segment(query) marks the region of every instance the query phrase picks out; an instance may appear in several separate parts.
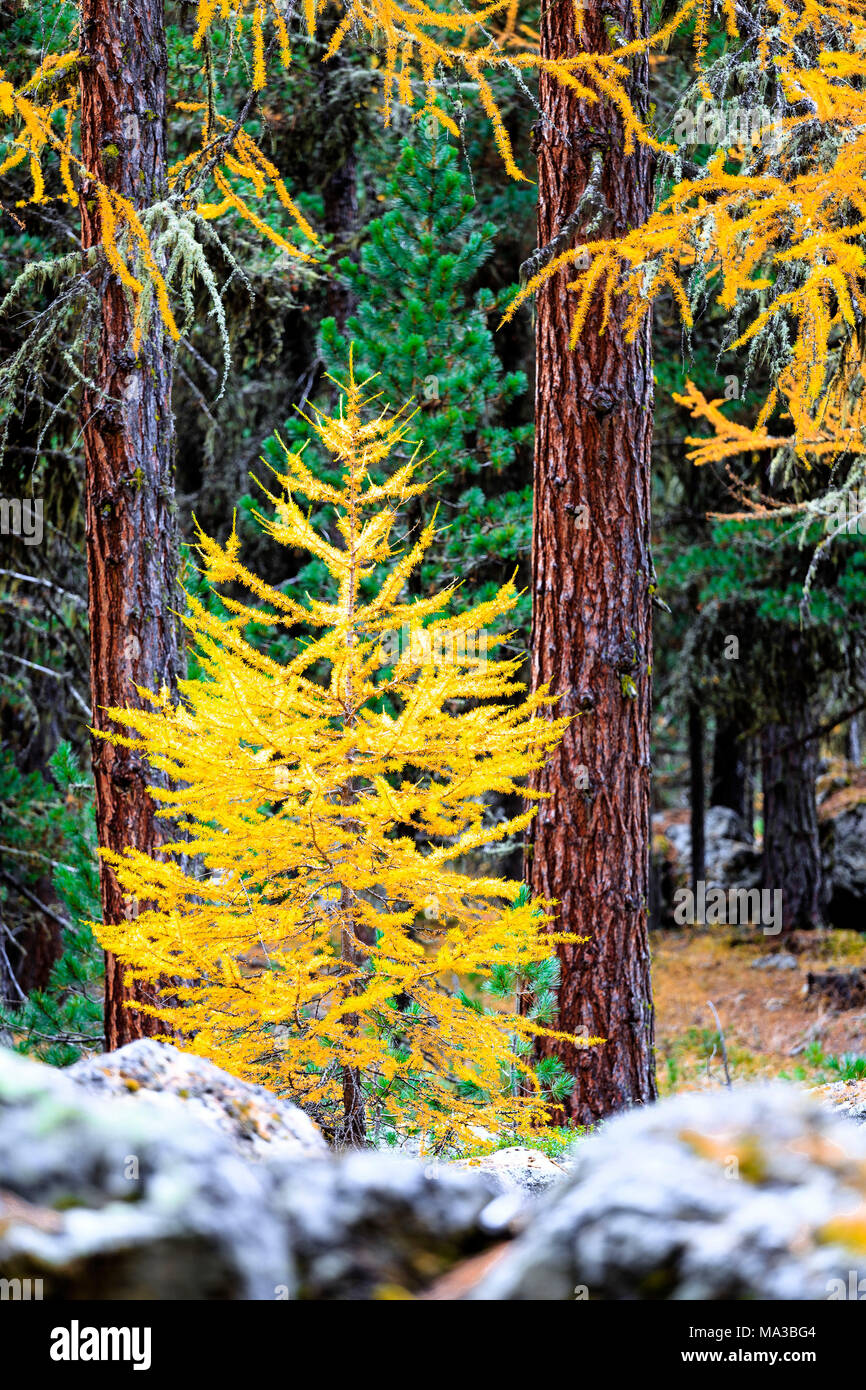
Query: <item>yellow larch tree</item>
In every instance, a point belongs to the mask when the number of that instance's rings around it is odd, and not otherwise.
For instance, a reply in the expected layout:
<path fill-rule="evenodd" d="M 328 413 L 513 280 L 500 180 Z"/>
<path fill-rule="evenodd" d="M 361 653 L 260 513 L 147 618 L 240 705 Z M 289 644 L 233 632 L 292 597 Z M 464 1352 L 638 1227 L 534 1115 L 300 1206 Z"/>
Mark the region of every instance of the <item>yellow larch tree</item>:
<path fill-rule="evenodd" d="M 413 419 L 406 409 L 372 411 L 363 385 L 351 379 L 335 416 L 317 415 L 309 424 L 342 476 L 333 484 L 313 475 L 298 452 L 286 451 L 272 518 L 258 520 L 275 542 L 317 555 L 332 576 L 335 593 L 298 604 L 245 569 L 235 533 L 224 546 L 200 533 L 200 551 L 209 585 L 247 588 L 251 603 L 224 595 L 227 618 L 190 596 L 186 624 L 196 643 L 203 678 L 180 682 L 180 703 L 153 692 L 149 708 L 109 711 L 126 733 L 109 737 L 140 749 L 163 777 L 151 793 L 181 834 L 154 857 L 134 849 L 108 855 L 126 893 L 149 905 L 121 925 L 95 926 L 101 941 L 137 978 L 181 980 L 152 1012 L 184 1035 L 186 1047 L 306 1105 L 344 1143 L 361 1144 L 370 1133 L 418 1131 L 429 1140 L 472 1138 L 472 1123 L 523 1132 L 551 1117 L 550 1093 L 526 1059 L 528 1040 L 545 1030 L 544 1010 L 483 1006 L 485 988 L 525 980 L 552 954 L 551 905 L 532 901 L 516 881 L 466 876 L 454 861 L 527 825 L 535 810 L 493 825 L 488 795 L 526 794 L 523 783 L 559 740 L 567 720 L 535 717 L 552 699 L 544 689 L 521 700 L 520 659 L 494 660 L 495 630 L 516 602 L 512 584 L 473 609 L 449 616 L 452 589 L 420 598 L 402 598 L 407 581 L 434 537 L 435 517 L 412 546 L 399 548 L 392 537 L 402 504 L 427 486 L 413 481 L 417 455 L 388 476 L 385 461 L 406 439 Z M 282 665 L 248 642 L 243 629 L 252 618 L 290 631 L 295 653 Z M 327 535 L 314 529 L 299 496 L 334 514 Z"/>
<path fill-rule="evenodd" d="M 772 0 L 767 12 L 774 22 L 760 31 L 751 18 L 757 45 L 748 74 L 739 73 L 740 90 L 753 93 L 748 130 L 742 120 L 739 141 L 723 142 L 702 170 L 693 169 L 663 198 L 651 223 L 618 248 L 620 283 L 629 295 L 635 324 L 658 290 L 671 289 L 688 330 L 713 297 L 730 320 L 724 350 L 769 379 L 769 390 L 748 424 L 729 417 L 725 399 L 708 396 L 690 380 L 674 399 L 711 432 L 686 436 L 689 457 L 695 465 L 721 465 L 743 509 L 738 518 L 773 516 L 790 521 L 804 544 L 814 545 L 816 521 L 827 533 L 816 549 L 803 596 L 806 602 L 818 558 L 846 528 L 838 526 L 839 514 L 861 508 L 866 469 L 866 373 L 862 327 L 866 313 L 866 132 L 863 84 L 866 77 L 866 6 L 862 0 Z M 721 108 L 727 82 L 736 92 L 731 65 L 720 61 L 699 75 L 695 90 Z M 748 480 L 750 459 L 765 458 L 763 483 Z M 606 286 L 614 261 L 598 265 L 598 284 Z M 747 480 L 738 479 L 733 470 L 737 460 Z"/>

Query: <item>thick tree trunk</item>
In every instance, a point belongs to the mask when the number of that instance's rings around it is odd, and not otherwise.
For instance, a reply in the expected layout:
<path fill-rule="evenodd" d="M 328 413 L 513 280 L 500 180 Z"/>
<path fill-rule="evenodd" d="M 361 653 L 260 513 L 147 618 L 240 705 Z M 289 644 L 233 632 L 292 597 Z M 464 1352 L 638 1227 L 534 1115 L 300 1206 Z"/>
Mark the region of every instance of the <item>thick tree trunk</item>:
<path fill-rule="evenodd" d="M 736 720 L 720 716 L 717 720 L 714 736 L 710 799 L 710 805 L 726 807 L 733 810 L 746 824 L 747 816 L 748 744 L 740 736 L 740 727 Z M 747 826 L 751 834 L 751 824 Z"/>
<path fill-rule="evenodd" d="M 702 710 L 697 700 L 689 702 L 688 721 L 690 778 L 691 874 L 692 888 L 697 901 L 699 883 L 705 879 L 705 786 L 704 763 L 704 723 Z"/>
<path fill-rule="evenodd" d="M 105 263 L 98 272 L 102 307 L 101 330 L 87 366 L 92 384 L 83 394 L 82 421 L 86 469 L 86 504 L 92 704 L 95 728 L 110 729 L 105 707 L 142 704 L 135 687 L 176 689 L 179 635 L 170 610 L 176 607 L 177 556 L 173 488 L 172 354 L 170 342 L 156 311 L 136 354 L 131 349 L 132 310 L 122 285 Z M 165 190 L 166 51 L 162 0 L 81 0 L 81 50 L 89 61 L 81 76 L 81 136 L 84 164 L 94 175 L 142 208 L 161 198 Z M 146 784 L 156 778 L 137 754 L 95 739 L 93 752 L 99 844 L 120 852 L 129 845 L 150 853 L 164 840 Z M 105 1027 L 109 1050 L 137 1037 L 163 1030 L 154 1021 L 125 1007 L 126 999 L 154 1000 L 151 987 L 125 987 L 119 962 L 106 955 Z M 102 866 L 101 889 L 104 920 L 116 923 L 136 916 L 138 905 L 123 900 L 114 872 Z M 82 191 L 82 240 L 88 247 L 100 241 L 99 211 L 86 185 Z"/>
<path fill-rule="evenodd" d="M 802 741 L 811 728 L 809 707 L 805 706 L 801 713 L 793 714 L 786 725 L 770 724 L 761 734 L 764 832 L 763 851 L 763 888 L 782 891 L 782 931 L 820 926 L 822 922 L 822 873 L 815 789 L 817 770 L 817 745 L 815 740 Z"/>
<path fill-rule="evenodd" d="M 535 893 L 558 901 L 559 927 L 591 938 L 585 945 L 559 947 L 562 969 L 558 1027 L 565 1032 L 605 1037 L 605 1045 L 591 1049 L 545 1042 L 542 1053 L 556 1050 L 577 1081 L 566 1111 L 576 1122 L 591 1123 L 617 1110 L 655 1098 L 654 1033 L 647 923 L 650 822 L 650 456 L 653 392 L 649 323 L 631 344 L 625 343 L 622 302 L 615 304 L 606 334 L 600 337 L 601 307 L 593 309 L 576 352 L 567 348 L 575 298 L 564 290 L 568 271 L 560 273 L 538 294 L 532 658 L 532 686 L 547 682 L 562 698 L 557 711 L 578 716 L 537 785 L 548 794 L 529 834 L 527 876 Z M 620 120 L 607 104 L 582 104 L 565 86 L 541 76 L 540 97 L 543 118 L 538 127 L 539 245 L 548 244 L 575 209 L 588 181 L 594 152 L 603 154 L 603 191 L 612 214 L 606 231 L 617 235 L 646 219 L 652 203 L 652 159 L 645 149 L 624 157 Z M 563 0 L 542 7 L 541 48 L 546 57 L 577 53 L 574 6 Z M 607 45 L 604 14 L 614 14 L 629 36 L 634 30 L 629 0 L 591 4 L 582 10 L 586 45 L 599 51 Z M 646 66 L 635 62 L 636 94 L 646 89 Z"/>

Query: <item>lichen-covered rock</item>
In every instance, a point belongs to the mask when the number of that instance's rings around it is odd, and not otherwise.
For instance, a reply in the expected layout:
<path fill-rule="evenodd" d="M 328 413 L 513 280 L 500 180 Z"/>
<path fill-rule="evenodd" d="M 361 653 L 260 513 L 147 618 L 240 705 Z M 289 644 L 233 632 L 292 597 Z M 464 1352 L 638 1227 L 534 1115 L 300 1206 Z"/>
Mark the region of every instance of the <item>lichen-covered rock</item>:
<path fill-rule="evenodd" d="M 413 1295 L 444 1270 L 506 1234 L 513 1213 L 504 1209 L 495 1184 L 486 1175 L 443 1171 L 439 1167 L 372 1152 L 336 1157 L 318 1148 L 279 1144 L 264 1156 L 190 1098 L 136 1089 L 133 1104 L 111 1083 L 98 1094 L 63 1072 L 0 1050 L 0 1278 L 43 1279 L 44 1299 L 205 1299 L 364 1298 Z M 216 1084 L 212 1072 L 194 1069 L 204 1085 Z M 167 1057 L 174 1078 L 181 1063 Z M 114 1070 L 122 1078 L 130 1073 L 126 1064 Z"/>
<path fill-rule="evenodd" d="M 370 1151 L 340 1156 L 288 1144 L 260 1151 L 188 1097 L 141 1088 L 125 1095 L 111 1082 L 97 1094 L 68 1074 L 0 1050 L 0 1278 L 42 1279 L 45 1299 L 368 1299 L 422 1296 L 516 1300 L 590 1298 L 621 1299 L 828 1298 L 830 1290 L 866 1277 L 866 1127 L 858 1127 L 787 1083 L 676 1097 L 609 1122 L 562 1166 L 572 1170 L 531 1202 L 510 1165 L 550 1172 L 530 1150 L 500 1151 L 498 1165 L 429 1163 Z M 125 1065 L 108 1069 L 116 1078 L 130 1075 Z M 170 1078 L 181 1064 L 168 1056 Z"/>
<path fill-rule="evenodd" d="M 568 1166 L 554 1161 L 541 1151 L 517 1146 L 510 1146 L 482 1156 L 459 1160 L 451 1167 L 468 1171 L 483 1172 L 489 1175 L 502 1193 L 517 1191 L 535 1197 L 564 1179 L 568 1171 Z"/>
<path fill-rule="evenodd" d="M 242 1160 L 230 1138 L 190 1115 L 178 1098 L 141 1095 L 136 1104 L 90 1095 L 64 1072 L 0 1051 L 0 1275 L 9 1278 L 42 1278 L 45 1299 L 252 1299 L 273 1297 L 276 1285 L 294 1287 L 292 1257 L 284 1226 L 272 1207 L 273 1182 L 262 1165 Z"/>
<path fill-rule="evenodd" d="M 598 1136 L 581 1143 L 570 1179 L 538 1204 L 525 1231 L 504 1252 L 467 1296 L 484 1300 L 657 1299 L 827 1299 L 834 1279 L 848 1282 L 852 1268 L 866 1276 L 866 1132 L 826 1111 L 793 1086 L 782 1083 L 707 1094 L 684 1094 L 608 1122 Z"/>
<path fill-rule="evenodd" d="M 328 1147 L 314 1123 L 299 1107 L 260 1086 L 240 1081 L 209 1061 L 154 1039 L 139 1039 L 113 1052 L 82 1060 L 66 1073 L 80 1086 L 96 1096 L 130 1098 L 159 1096 L 159 1103 L 172 1109 L 172 1097 L 181 1101 L 187 1114 L 223 1132 L 242 1156 L 258 1158 L 281 1155 L 324 1155 Z"/>
<path fill-rule="evenodd" d="M 501 1199 L 497 1183 L 488 1174 L 459 1172 L 453 1167 L 373 1152 L 351 1153 L 323 1164 L 286 1164 L 275 1201 L 288 1224 L 297 1269 L 298 1296 L 308 1299 L 364 1299 L 413 1296 L 461 1259 L 471 1256 L 508 1232 L 516 1208 Z"/>
<path fill-rule="evenodd" d="M 835 815 L 825 813 L 822 827 L 825 856 L 825 874 L 829 884 L 828 920 L 836 927 L 862 931 L 866 930 L 866 802 L 850 806 L 845 806 Z"/>
<path fill-rule="evenodd" d="M 840 1080 L 817 1087 L 811 1092 L 821 1104 L 859 1124 L 866 1124 L 866 1080 Z"/>

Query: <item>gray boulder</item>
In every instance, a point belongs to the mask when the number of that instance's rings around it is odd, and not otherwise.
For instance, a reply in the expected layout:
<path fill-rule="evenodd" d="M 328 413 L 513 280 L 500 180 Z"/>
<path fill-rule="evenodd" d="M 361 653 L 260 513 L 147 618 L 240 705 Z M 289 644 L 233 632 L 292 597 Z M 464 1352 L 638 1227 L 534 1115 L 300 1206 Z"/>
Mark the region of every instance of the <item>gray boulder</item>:
<path fill-rule="evenodd" d="M 206 1090 L 200 1097 L 116 1087 L 116 1077 L 130 1076 L 130 1054 L 140 1062 L 151 1050 L 135 1043 L 119 1066 L 105 1066 L 111 1079 L 94 1094 L 83 1066 L 77 1077 L 0 1050 L 0 1278 L 42 1280 L 46 1300 L 364 1298 L 413 1295 L 436 1276 L 508 1232 L 514 1213 L 504 1209 L 496 1183 L 486 1175 L 450 1171 L 373 1152 L 334 1158 L 302 1124 L 291 1145 L 280 1128 L 272 1153 L 263 1153 L 223 1120 L 216 1096 L 235 1096 L 239 1083 L 209 1065 L 155 1043 L 173 1084 L 182 1065 Z M 252 1096 L 254 1115 L 266 1104 L 292 1128 L 297 1120 L 265 1092 Z"/>
<path fill-rule="evenodd" d="M 820 811 L 820 830 L 827 922 L 834 927 L 866 931 L 866 802 L 853 805 L 844 800 L 839 806 L 831 797 Z M 707 884 L 727 889 L 751 889 L 761 886 L 761 850 L 752 843 L 740 818 L 729 808 L 716 806 L 708 809 L 705 816 L 705 871 Z M 689 886 L 691 873 L 691 832 L 688 820 L 672 820 L 668 813 L 654 816 L 653 887 L 653 925 L 671 925 L 673 920 L 673 894 L 677 888 Z"/>
<path fill-rule="evenodd" d="M 134 1107 L 143 1096 L 190 1120 L 198 1120 L 222 1133 L 242 1157 L 257 1158 L 295 1155 L 322 1156 L 328 1148 L 317 1127 L 299 1107 L 260 1086 L 238 1080 L 208 1060 L 153 1039 L 141 1039 L 128 1044 L 114 1052 L 83 1060 L 70 1068 L 66 1074 L 91 1095 L 116 1098 Z"/>
<path fill-rule="evenodd" d="M 742 821 L 732 809 L 714 805 L 705 812 L 705 866 L 707 883 L 726 888 L 751 888 L 759 886 L 761 881 L 761 866 L 760 855 L 749 837 Z M 675 851 L 683 881 L 687 881 L 691 871 L 691 833 L 689 823 L 671 825 L 666 834 Z"/>
<path fill-rule="evenodd" d="M 271 1184 L 263 1166 L 244 1161 L 229 1138 L 185 1112 L 183 1102 L 173 1097 L 140 1096 L 135 1103 L 91 1096 L 66 1074 L 7 1052 L 0 1052 L 0 1275 L 7 1278 L 42 1278 L 46 1299 L 252 1299 L 273 1297 L 276 1285 L 295 1286 L 291 1250 L 271 1200 Z"/>
<path fill-rule="evenodd" d="M 861 803 L 842 810 L 839 814 L 825 819 L 822 825 L 822 840 L 829 899 L 826 911 L 828 921 L 836 928 L 866 931 L 866 804 Z"/>
<path fill-rule="evenodd" d="M 705 816 L 705 880 L 708 887 L 720 887 L 725 890 L 758 888 L 761 883 L 761 854 L 748 835 L 745 825 L 733 810 L 727 807 L 715 806 L 707 810 Z M 653 859 L 653 926 L 668 926 L 673 924 L 674 894 L 677 889 L 691 885 L 691 830 L 688 821 L 671 821 L 667 815 L 654 816 Z"/>
<path fill-rule="evenodd" d="M 568 1166 L 554 1161 L 540 1150 L 511 1146 L 483 1156 L 459 1160 L 451 1165 L 453 1169 L 485 1173 L 492 1179 L 502 1193 L 519 1192 L 534 1198 L 564 1179 L 568 1171 Z"/>
<path fill-rule="evenodd" d="M 866 1132 L 822 1109 L 795 1087 L 781 1083 L 706 1094 L 684 1094 L 609 1122 L 598 1136 L 580 1144 L 571 1178 L 538 1204 L 525 1231 L 508 1247 L 467 1296 L 476 1300 L 667 1299 L 827 1299 L 859 1264 L 858 1278 L 866 1275 L 866 1257 L 861 1253 Z M 850 1250 L 842 1243 L 854 1212 Z"/>

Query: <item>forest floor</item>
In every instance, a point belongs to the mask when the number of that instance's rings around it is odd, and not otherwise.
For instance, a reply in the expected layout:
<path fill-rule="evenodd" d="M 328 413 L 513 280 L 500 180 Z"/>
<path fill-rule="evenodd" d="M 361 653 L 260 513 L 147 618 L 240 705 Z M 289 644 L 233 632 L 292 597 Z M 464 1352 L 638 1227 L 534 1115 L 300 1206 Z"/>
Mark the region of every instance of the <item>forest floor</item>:
<path fill-rule="evenodd" d="M 866 996 L 858 993 L 866 984 L 866 935 L 847 931 L 802 932 L 782 942 L 729 928 L 706 927 L 662 930 L 652 933 L 653 967 L 659 1088 L 662 1094 L 722 1085 L 726 1081 L 718 1031 L 708 1001 L 712 1001 L 719 1015 L 732 1081 L 778 1077 L 817 1085 L 855 1079 L 866 1085 Z M 808 973 L 842 972 L 855 983 L 853 1002 L 806 994 Z M 865 970 L 859 978 L 848 973 Z"/>

